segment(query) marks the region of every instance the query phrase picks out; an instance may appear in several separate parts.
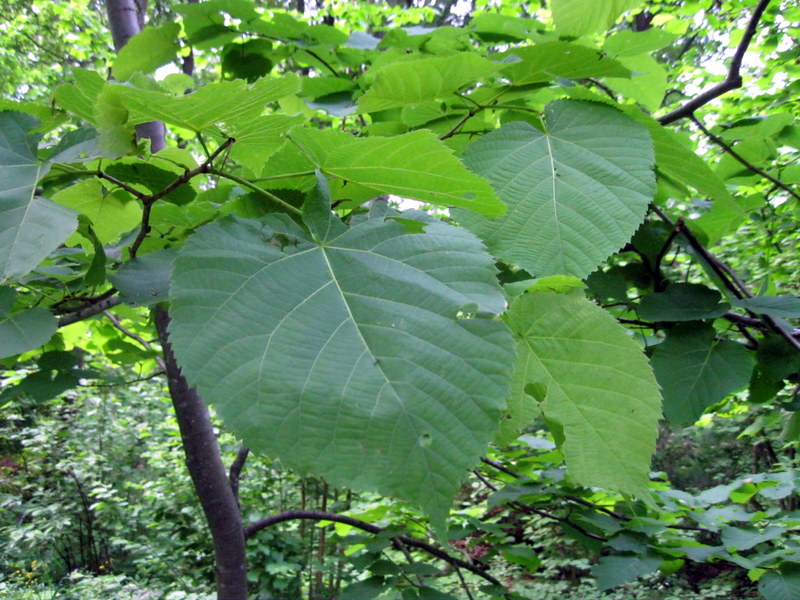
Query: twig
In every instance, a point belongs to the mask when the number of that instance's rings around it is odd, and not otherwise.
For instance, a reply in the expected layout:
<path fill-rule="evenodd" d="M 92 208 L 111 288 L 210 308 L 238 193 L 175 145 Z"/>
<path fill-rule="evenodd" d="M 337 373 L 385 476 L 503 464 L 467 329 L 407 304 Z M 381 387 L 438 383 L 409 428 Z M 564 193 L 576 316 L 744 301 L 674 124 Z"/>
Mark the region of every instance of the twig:
<path fill-rule="evenodd" d="M 342 523 L 375 534 L 382 534 L 384 529 L 373 524 L 351 517 L 329 512 L 310 510 L 290 510 L 266 517 L 246 527 L 244 533 L 246 540 L 265 528 L 281 522 L 301 519 L 322 521 L 323 520 Z M 454 566 L 463 568 L 477 575 L 492 584 L 502 586 L 501 582 L 486 572 L 487 565 L 478 566 L 452 556 L 446 552 L 426 542 L 406 536 L 396 536 L 403 544 L 420 549 Z"/>
<path fill-rule="evenodd" d="M 460 570 L 458 566 L 454 566 L 455 571 L 468 598 L 468 600 L 475 600 L 473 595 Z"/>
<path fill-rule="evenodd" d="M 770 0 L 761 0 L 755 9 L 747 25 L 742 38 L 733 55 L 726 78 L 721 82 L 715 85 L 691 99 L 676 109 L 657 119 L 660 124 L 666 125 L 691 115 L 696 110 L 716 98 L 729 91 L 741 87 L 742 81 L 740 70 L 744 55 L 755 34 L 760 20 Z"/>
<path fill-rule="evenodd" d="M 229 472 L 229 477 L 230 485 L 237 500 L 238 501 L 239 484 L 241 473 L 249 454 L 249 449 L 243 445 L 241 445 L 234 460 L 231 465 Z"/>
<path fill-rule="evenodd" d="M 99 170 L 94 173 L 98 178 L 103 179 L 123 189 L 143 202 L 147 201 L 148 195 L 139 191 L 126 183 L 100 170 Z"/>
<path fill-rule="evenodd" d="M 146 376 L 130 380 L 128 380 L 116 383 L 96 384 L 84 384 L 79 387 L 103 388 L 107 388 L 124 386 L 128 386 L 132 384 L 150 380 L 165 374 L 165 371 L 157 371 Z"/>
<path fill-rule="evenodd" d="M 698 128 L 712 141 L 741 164 L 751 171 L 761 176 L 769 181 L 779 188 L 785 191 L 796 199 L 800 201 L 800 195 L 792 189 L 786 184 L 751 163 L 744 158 L 722 139 L 711 132 L 704 125 L 694 114 L 688 116 Z"/>
<path fill-rule="evenodd" d="M 517 501 L 507 501 L 507 505 L 521 512 L 529 514 L 535 514 L 556 521 L 573 528 L 588 538 L 606 542 L 607 538 L 590 532 L 567 518 L 556 515 L 547 511 L 530 506 Z M 490 490 L 496 491 L 499 489 L 493 484 L 476 469 L 472 471 Z"/>
<path fill-rule="evenodd" d="M 128 249 L 130 259 L 135 258 L 139 248 L 146 238 L 150 231 L 149 219 L 150 219 L 152 205 L 158 200 L 162 198 L 200 174 L 210 173 L 213 161 L 223 152 L 227 150 L 236 140 L 232 138 L 228 138 L 224 143 L 220 144 L 214 152 L 202 163 L 193 169 L 187 169 L 172 182 L 159 191 L 151 195 L 137 196 L 143 202 L 143 210 L 140 229 L 138 234 L 134 241 Z M 109 177 L 103 173 L 104 179 Z"/>
<path fill-rule="evenodd" d="M 486 457 L 482 457 L 480 461 L 486 464 L 515 478 L 519 479 L 522 476 L 501 463 L 493 460 Z"/>
<path fill-rule="evenodd" d="M 137 334 L 129 330 L 123 326 L 118 318 L 108 311 L 103 311 L 103 314 L 107 317 L 114 327 L 120 331 L 125 335 L 138 342 L 146 349 L 149 350 L 153 350 L 152 344 Z"/>
<path fill-rule="evenodd" d="M 78 322 L 103 312 L 112 307 L 121 303 L 120 296 L 113 296 L 98 300 L 81 308 L 73 312 L 65 314 L 59 318 L 57 324 L 59 328 Z"/>
<path fill-rule="evenodd" d="M 125 328 L 115 316 L 107 311 L 103 311 L 103 313 L 111 322 L 113 326 L 125 335 L 138 342 L 147 350 L 153 350 L 152 344 L 137 334 Z M 158 355 L 154 357 L 154 359 L 161 369 L 166 373 L 167 367 L 163 357 Z"/>

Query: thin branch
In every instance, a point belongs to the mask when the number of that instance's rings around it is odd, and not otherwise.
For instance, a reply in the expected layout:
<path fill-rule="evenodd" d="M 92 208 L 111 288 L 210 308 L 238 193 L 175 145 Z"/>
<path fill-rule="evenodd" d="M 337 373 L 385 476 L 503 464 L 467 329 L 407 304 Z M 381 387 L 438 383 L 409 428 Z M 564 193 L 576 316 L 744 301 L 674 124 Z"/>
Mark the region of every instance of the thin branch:
<path fill-rule="evenodd" d="M 143 202 L 143 210 L 140 229 L 136 238 L 128 250 L 130 259 L 135 258 L 139 248 L 146 238 L 150 231 L 149 221 L 151 213 L 151 208 L 154 203 L 200 174 L 210 173 L 213 162 L 218 156 L 229 148 L 236 140 L 232 138 L 228 138 L 224 143 L 220 144 L 212 154 L 210 154 L 206 160 L 195 168 L 186 170 L 172 182 L 162 189 L 154 194 L 142 196 L 137 196 Z"/>
<path fill-rule="evenodd" d="M 278 523 L 294 520 L 304 520 L 329 521 L 341 523 L 375 534 L 380 534 L 385 530 L 376 525 L 347 516 L 329 512 L 310 510 L 290 510 L 264 518 L 248 526 L 244 530 L 245 538 L 248 539 L 261 530 Z M 502 586 L 501 582 L 486 572 L 487 565 L 478 566 L 452 556 L 446 552 L 426 542 L 406 536 L 395 536 L 406 546 L 418 548 L 454 566 L 463 568 L 475 574 L 493 584 Z"/>
<path fill-rule="evenodd" d="M 160 376 L 165 375 L 165 371 L 156 371 L 149 375 L 133 379 L 115 383 L 95 384 L 83 384 L 79 387 L 102 388 L 110 388 L 114 387 L 127 386 L 140 382 L 148 381 Z"/>
<path fill-rule="evenodd" d="M 588 538 L 603 542 L 608 541 L 606 537 L 595 534 L 588 531 L 579 525 L 571 521 L 567 518 L 556 515 L 547 511 L 530 506 L 517 501 L 507 501 L 507 505 L 521 512 L 529 514 L 535 514 L 563 524 L 569 526 Z M 499 489 L 476 469 L 472 471 L 490 490 L 496 491 Z"/>
<path fill-rule="evenodd" d="M 300 50 L 305 52 L 310 55 L 317 60 L 327 68 L 335 77 L 340 78 L 343 76 L 335 70 L 332 66 L 315 52 L 306 48 L 300 48 Z"/>
<path fill-rule="evenodd" d="M 107 317 L 114 327 L 127 336 L 141 344 L 146 350 L 153 350 L 152 344 L 137 334 L 124 327 L 116 316 L 107 311 L 103 311 L 103 314 Z"/>
<path fill-rule="evenodd" d="M 112 176 L 107 174 L 101 170 L 97 170 L 94 175 L 109 182 L 126 191 L 140 200 L 145 203 L 149 197 L 147 194 L 143 193 L 124 182 Z"/>
<path fill-rule="evenodd" d="M 517 479 L 518 479 L 522 476 L 501 463 L 493 460 L 486 457 L 482 457 L 480 461 L 488 465 Z"/>
<path fill-rule="evenodd" d="M 461 585 L 465 592 L 467 596 L 468 600 L 475 600 L 473 595 L 460 570 L 458 566 L 454 566 L 455 571 L 460 581 Z"/>
<path fill-rule="evenodd" d="M 800 201 L 800 195 L 783 182 L 757 167 L 745 159 L 728 144 L 705 127 L 703 123 L 693 114 L 688 116 L 698 128 L 712 141 L 741 164 L 751 171 L 761 176 L 779 188 L 785 191 L 796 199 Z"/>
<path fill-rule="evenodd" d="M 229 472 L 229 482 L 238 503 L 239 482 L 242 470 L 250 452 L 248 448 L 243 445 L 241 445 L 234 460 L 231 465 Z"/>
<path fill-rule="evenodd" d="M 73 312 L 67 313 L 59 318 L 57 324 L 59 328 L 78 322 L 101 313 L 112 307 L 121 303 L 120 296 L 113 296 L 98 300 L 79 309 Z"/>
<path fill-rule="evenodd" d="M 743 58 L 756 32 L 760 20 L 770 0 L 760 0 L 753 13 L 746 27 L 742 38 L 733 55 L 726 78 L 721 82 L 715 85 L 686 102 L 676 109 L 657 119 L 660 124 L 666 125 L 691 115 L 694 111 L 727 92 L 742 86 L 742 78 L 740 72 Z"/>
<path fill-rule="evenodd" d="M 107 311 L 103 311 L 103 314 L 107 317 L 114 327 L 120 331 L 120 332 L 141 344 L 146 350 L 154 350 L 152 344 L 137 334 L 125 328 L 115 316 Z M 167 371 L 167 367 L 163 357 L 157 355 L 154 359 L 162 371 L 166 373 Z"/>

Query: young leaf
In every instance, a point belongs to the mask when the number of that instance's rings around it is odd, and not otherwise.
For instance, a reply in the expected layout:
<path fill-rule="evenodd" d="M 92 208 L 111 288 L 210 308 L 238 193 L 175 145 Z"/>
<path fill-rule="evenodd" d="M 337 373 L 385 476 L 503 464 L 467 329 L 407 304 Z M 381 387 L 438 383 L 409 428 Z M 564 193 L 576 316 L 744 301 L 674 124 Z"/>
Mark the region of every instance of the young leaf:
<path fill-rule="evenodd" d="M 41 136 L 27 133 L 39 124 L 33 116 L 17 112 L 0 112 L 0 205 L 0 282 L 24 276 L 61 244 L 77 228 L 77 215 L 74 211 L 34 195 L 36 183 L 45 170 L 37 157 L 37 145 Z"/>
<path fill-rule="evenodd" d="M 497 65 L 473 52 L 460 52 L 443 57 L 424 58 L 417 60 L 392 63 L 382 68 L 376 73 L 374 82 L 358 101 L 359 113 L 369 113 L 445 97 L 466 85 L 474 82 L 497 70 Z"/>
<path fill-rule="evenodd" d="M 742 345 L 728 340 L 715 341 L 715 330 L 710 324 L 693 323 L 675 327 L 670 330 L 665 341 L 655 348 L 652 358 L 653 370 L 663 391 L 665 416 L 671 423 L 679 425 L 691 424 L 701 416 L 705 408 L 720 401 L 730 394 L 742 388 L 748 383 L 753 365 L 753 357 Z"/>
<path fill-rule="evenodd" d="M 621 13 L 643 4 L 643 0 L 553 0 L 551 7 L 556 28 L 560 36 L 577 37 L 607 29 L 615 22 Z"/>
<path fill-rule="evenodd" d="M 326 173 L 373 188 L 382 192 L 443 205 L 461 207 L 489 216 L 496 216 L 505 213 L 505 207 L 495 194 L 488 182 L 467 170 L 448 148 L 429 131 L 421 130 L 390 138 L 374 138 L 356 139 L 329 152 L 321 160 L 321 168 Z"/>
<path fill-rule="evenodd" d="M 440 526 L 460 481 L 490 441 L 506 396 L 513 347 L 504 324 L 484 318 L 458 318 L 465 306 L 478 313 L 496 314 L 504 309 L 504 298 L 495 280 L 493 262 L 471 234 L 440 222 L 427 222 L 424 233 L 406 233 L 402 223 L 371 217 L 348 229 L 320 226 L 319 210 L 308 211 L 316 231 L 328 231 L 318 244 L 289 220 L 270 216 L 261 222 L 226 219 L 200 229 L 179 252 L 171 285 L 171 341 L 188 378 L 250 448 L 277 458 L 300 472 L 320 474 L 333 484 L 372 489 L 410 500 L 426 509 Z M 268 240 L 280 229 L 286 252 Z"/>
<path fill-rule="evenodd" d="M 181 28 L 178 23 L 169 23 L 158 27 L 147 27 L 140 33 L 132 37 L 119 52 L 112 68 L 112 74 L 115 79 L 121 81 L 127 80 L 135 73 L 149 73 L 174 59 L 179 48 L 177 38 Z"/>
<path fill-rule="evenodd" d="M 91 219 L 94 232 L 99 240 L 103 245 L 116 241 L 121 234 L 132 230 L 141 222 L 141 209 L 137 202 L 131 199 L 125 203 L 117 194 L 105 193 L 99 181 L 93 180 L 84 180 L 53 195 L 53 201 L 60 205 L 67 207 L 85 215 Z M 73 235 L 68 242 L 77 243 L 77 237 Z"/>
<path fill-rule="evenodd" d="M 131 111 L 130 122 L 137 123 L 158 120 L 194 131 L 201 131 L 216 123 L 257 118 L 263 113 L 266 104 L 299 91 L 299 78 L 295 75 L 291 74 L 280 78 L 264 77 L 249 86 L 242 80 L 224 81 L 211 84 L 185 96 L 175 97 L 162 93 L 131 88 L 126 89 L 124 101 L 126 107 Z"/>
<path fill-rule="evenodd" d="M 569 475 L 581 485 L 606 487 L 637 495 L 646 495 L 651 453 L 655 447 L 661 400 L 653 373 L 640 347 L 610 315 L 580 295 L 544 292 L 522 294 L 510 307 L 507 321 L 517 341 L 518 356 L 515 379 L 521 369 L 529 389 L 536 389 L 545 418 L 558 424 L 566 437 L 563 448 Z"/>
<path fill-rule="evenodd" d="M 467 147 L 463 159 L 469 168 L 488 179 L 508 206 L 508 214 L 494 220 L 462 211 L 456 211 L 457 219 L 481 237 L 498 257 L 522 267 L 537 276 L 563 274 L 583 278 L 595 269 L 597 265 L 629 240 L 642 220 L 655 190 L 652 143 L 645 128 L 611 108 L 584 102 L 561 100 L 548 105 L 545 112 L 545 132 L 540 131 L 527 123 L 518 122 L 507 124 Z"/>
<path fill-rule="evenodd" d="M 609 58 L 596 49 L 561 41 L 554 41 L 510 50 L 506 55 L 518 58 L 519 62 L 511 62 L 503 72 L 517 86 L 551 81 L 557 78 L 570 79 L 580 79 L 590 77 L 631 77 L 631 72 L 616 60 Z"/>

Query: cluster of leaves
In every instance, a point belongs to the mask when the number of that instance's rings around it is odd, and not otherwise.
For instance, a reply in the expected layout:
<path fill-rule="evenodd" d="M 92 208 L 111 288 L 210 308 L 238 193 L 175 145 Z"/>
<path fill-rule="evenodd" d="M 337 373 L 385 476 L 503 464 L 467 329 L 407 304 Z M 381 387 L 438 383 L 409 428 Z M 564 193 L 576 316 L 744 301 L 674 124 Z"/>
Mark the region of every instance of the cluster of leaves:
<path fill-rule="evenodd" d="M 529 506 L 581 489 L 586 514 L 567 519 L 591 547 L 607 553 L 597 570 L 603 588 L 658 568 L 667 573 L 685 561 L 718 557 L 746 568 L 768 598 L 782 598 L 776 588 L 799 585 L 792 544 L 754 559 L 745 553 L 794 527 L 790 515 L 752 513 L 710 517 L 714 500 L 675 493 L 648 479 L 663 391 L 665 417 L 673 424 L 687 424 L 746 386 L 750 400 L 795 413 L 795 401 L 781 392 L 800 370 L 800 341 L 788 320 L 800 316 L 800 300 L 761 263 L 758 294 L 708 249 L 751 219 L 783 257 L 798 249 L 775 239 L 796 220 L 793 165 L 799 146 L 794 108 L 787 101 L 744 120 L 719 112 L 718 132 L 707 136 L 726 153 L 709 165 L 682 133 L 664 126 L 694 112 L 693 98 L 657 120 L 650 113 L 681 100 L 666 94 L 684 81 L 664 68 L 681 44 L 692 46 L 686 24 L 660 4 L 636 16 L 646 27 L 610 26 L 641 2 L 552 1 L 551 10 L 520 18 L 506 9 L 474 13 L 467 26 L 361 31 L 303 21 L 282 10 L 261 10 L 245 0 L 193 3 L 175 7 L 182 21 L 145 29 L 118 53 L 108 81 L 94 71 L 75 69 L 73 82 L 58 87 L 47 110 L 19 102 L 0 114 L 0 282 L 0 353 L 7 367 L 38 360 L 39 369 L 2 394 L 57 394 L 82 378 L 73 364 L 51 362 L 48 357 L 77 347 L 104 354 L 113 362 L 154 370 L 158 353 L 145 307 L 169 302 L 171 344 L 188 379 L 249 448 L 278 459 L 298 473 L 324 476 L 332 485 L 390 494 L 423 508 L 441 540 L 454 495 L 491 442 L 507 447 L 536 416 L 545 422 L 567 471 L 514 472 L 531 480 L 503 498 Z M 789 25 L 780 3 L 762 2 L 747 14 L 729 72 L 719 84 L 729 90 L 759 24 L 768 26 L 762 52 L 790 52 L 769 42 Z M 157 79 L 150 74 L 174 60 L 182 46 L 215 57 L 220 79 L 203 86 L 183 72 Z M 788 472 L 730 484 L 730 500 L 747 484 L 766 498 L 794 482 Z M 174 146 L 135 138 L 135 128 L 156 121 L 167 126 Z M 668 525 L 692 520 L 722 543 L 693 543 Z M 435 210 L 395 210 L 397 198 L 414 199 Z M 83 125 L 66 133 L 55 128 L 69 116 Z M 708 46 L 720 42 L 718 32 L 698 32 Z M 789 277 L 797 263 L 789 258 L 780 274 Z M 58 134 L 59 142 L 40 144 L 44 133 Z"/>

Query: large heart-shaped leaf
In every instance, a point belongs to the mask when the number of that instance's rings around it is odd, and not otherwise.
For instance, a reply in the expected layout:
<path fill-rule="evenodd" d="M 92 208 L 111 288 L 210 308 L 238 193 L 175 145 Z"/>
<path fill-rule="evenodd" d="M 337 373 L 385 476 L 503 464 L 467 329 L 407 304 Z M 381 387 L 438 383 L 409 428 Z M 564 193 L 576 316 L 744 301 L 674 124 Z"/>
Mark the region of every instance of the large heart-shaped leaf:
<path fill-rule="evenodd" d="M 37 143 L 41 136 L 27 133 L 39 124 L 35 118 L 24 113 L 7 111 L 0 113 L 0 281 L 24 276 L 61 244 L 77 228 L 77 216 L 74 211 L 34 195 L 36 183 L 44 171 L 37 157 Z"/>
<path fill-rule="evenodd" d="M 286 217 L 270 215 L 260 222 L 229 218 L 202 228 L 188 241 L 177 257 L 172 281 L 171 340 L 186 375 L 248 447 L 277 458 L 301 472 L 321 475 L 336 485 L 377 490 L 416 502 L 441 524 L 459 483 L 490 441 L 506 397 L 514 346 L 505 326 L 496 320 L 468 316 L 501 313 L 505 301 L 496 283 L 492 261 L 474 235 L 443 223 L 389 219 L 374 216 L 349 228 L 330 215 L 328 208 L 321 206 L 303 211 L 311 236 Z"/>
<path fill-rule="evenodd" d="M 565 437 L 563 448 L 569 474 L 577 482 L 584 485 L 605 487 L 646 496 L 651 453 L 655 448 L 661 401 L 657 384 L 647 360 L 640 347 L 608 313 L 576 293 L 529 292 L 515 300 L 506 318 L 517 340 L 516 381 L 520 372 L 524 374 L 525 387 L 539 399 L 545 418 L 559 426 Z"/>
<path fill-rule="evenodd" d="M 464 211 L 456 211 L 457 219 L 483 239 L 498 257 L 522 267 L 536 275 L 564 274 L 584 277 L 629 240 L 642 220 L 655 190 L 652 144 L 647 129 L 614 109 L 585 102 L 563 100 L 550 103 L 545 110 L 545 132 L 523 122 L 509 123 L 467 147 L 463 157 L 467 166 L 490 181 L 508 206 L 506 215 L 492 220 Z"/>

